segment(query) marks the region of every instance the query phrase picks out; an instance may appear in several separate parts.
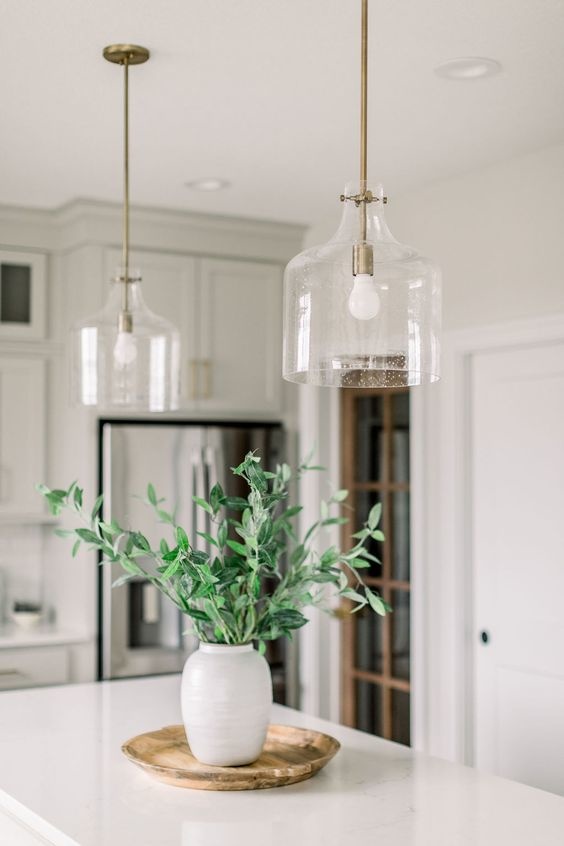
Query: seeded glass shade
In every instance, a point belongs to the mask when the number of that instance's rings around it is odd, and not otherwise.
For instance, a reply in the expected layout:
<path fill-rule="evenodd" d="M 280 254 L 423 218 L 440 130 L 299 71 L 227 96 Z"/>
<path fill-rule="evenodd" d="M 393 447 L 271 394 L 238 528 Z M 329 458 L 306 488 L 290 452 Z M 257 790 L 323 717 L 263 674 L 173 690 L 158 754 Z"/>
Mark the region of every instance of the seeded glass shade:
<path fill-rule="evenodd" d="M 99 313 L 76 324 L 71 332 L 72 358 L 72 394 L 75 401 L 87 406 L 134 409 L 155 412 L 173 410 L 178 407 L 179 384 L 179 335 L 172 323 L 148 310 L 142 297 L 140 276 L 131 273 L 128 285 L 128 312 L 131 316 L 131 332 L 118 331 L 119 317 L 122 307 L 123 281 L 112 280 L 107 302 Z"/>
<path fill-rule="evenodd" d="M 382 185 L 371 189 L 375 200 L 367 205 L 366 243 L 373 247 L 373 276 L 353 277 L 352 260 L 353 246 L 359 243 L 359 222 L 361 211 L 351 199 L 344 202 L 343 216 L 338 231 L 327 244 L 305 250 L 288 263 L 284 279 L 284 330 L 283 375 L 288 381 L 321 386 L 350 387 L 401 387 L 433 382 L 439 378 L 440 270 L 435 264 L 395 240 L 385 223 Z M 359 194 L 359 184 L 349 184 L 345 196 Z"/>

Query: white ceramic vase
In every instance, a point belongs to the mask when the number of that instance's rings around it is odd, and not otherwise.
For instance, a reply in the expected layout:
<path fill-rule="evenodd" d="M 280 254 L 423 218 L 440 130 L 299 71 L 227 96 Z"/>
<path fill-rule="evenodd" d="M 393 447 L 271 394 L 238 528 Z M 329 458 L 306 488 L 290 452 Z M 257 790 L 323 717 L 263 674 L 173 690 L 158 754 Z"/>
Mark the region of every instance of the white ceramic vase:
<path fill-rule="evenodd" d="M 182 715 L 188 741 L 193 754 L 202 763 L 219 766 L 237 766 L 251 763 L 259 757 L 266 738 L 272 702 L 272 685 L 270 669 L 265 659 L 250 644 L 237 646 L 201 643 L 198 650 L 191 654 L 187 660 L 183 671 L 181 693 Z"/>

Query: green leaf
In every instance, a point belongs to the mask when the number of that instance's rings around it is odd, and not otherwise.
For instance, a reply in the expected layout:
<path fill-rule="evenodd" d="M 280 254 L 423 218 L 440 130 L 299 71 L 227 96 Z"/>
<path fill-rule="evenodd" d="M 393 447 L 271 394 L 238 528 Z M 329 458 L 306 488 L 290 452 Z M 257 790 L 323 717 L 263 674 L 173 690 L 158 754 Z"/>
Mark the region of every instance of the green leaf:
<path fill-rule="evenodd" d="M 97 497 L 97 498 L 92 509 L 91 514 L 91 521 L 93 521 L 100 510 L 103 504 L 104 498 L 103 493 Z"/>
<path fill-rule="evenodd" d="M 186 531 L 179 525 L 176 530 L 176 539 L 179 547 L 184 550 L 188 550 L 190 547 L 189 540 Z"/>
<path fill-rule="evenodd" d="M 56 516 L 62 511 L 63 504 L 60 498 L 50 492 L 44 495 L 51 513 Z"/>
<path fill-rule="evenodd" d="M 293 517 L 298 514 L 303 510 L 303 506 L 299 505 L 295 505 L 297 506 L 292 506 L 285 510 L 281 516 L 282 519 L 288 519 Z"/>
<path fill-rule="evenodd" d="M 153 485 L 150 482 L 147 487 L 147 499 L 151 505 L 156 506 L 157 504 L 157 497 L 155 489 Z"/>
<path fill-rule="evenodd" d="M 124 584 L 134 578 L 135 578 L 135 575 L 130 573 L 126 573 L 115 580 L 112 584 L 112 588 L 118 587 Z"/>
<path fill-rule="evenodd" d="M 196 534 L 206 540 L 215 547 L 219 548 L 218 542 L 208 533 L 206 532 L 201 532 L 199 530 Z"/>
<path fill-rule="evenodd" d="M 247 557 L 248 552 L 246 546 L 234 540 L 228 539 L 226 543 L 227 546 L 242 557 Z"/>
<path fill-rule="evenodd" d="M 380 520 L 382 511 L 382 503 L 376 503 L 370 510 L 367 523 L 368 523 L 368 527 L 371 531 L 375 530 Z"/>
<path fill-rule="evenodd" d="M 185 613 L 189 616 L 193 618 L 202 622 L 209 623 L 210 619 L 206 613 L 200 609 L 193 607 L 187 607 Z"/>
<path fill-rule="evenodd" d="M 353 588 L 346 588 L 340 592 L 340 595 L 345 598 L 356 602 L 365 605 L 367 601 L 365 597 L 352 589 Z"/>
<path fill-rule="evenodd" d="M 247 473 L 252 486 L 258 489 L 261 493 L 266 491 L 268 487 L 264 472 L 258 463 L 251 463 L 247 469 Z"/>
<path fill-rule="evenodd" d="M 321 572 L 319 573 L 314 573 L 308 577 L 308 581 L 315 583 L 321 583 L 319 584 L 327 583 L 336 582 L 336 576 L 330 572 Z"/>
<path fill-rule="evenodd" d="M 380 564 L 381 563 L 380 559 L 379 559 L 367 550 L 363 548 L 359 557 L 375 563 Z"/>
<path fill-rule="evenodd" d="M 78 508 L 82 508 L 83 498 L 83 490 L 77 486 L 74 490 L 73 497 L 74 504 Z M 60 492 L 54 491 L 53 490 L 53 494 L 60 495 Z"/>
<path fill-rule="evenodd" d="M 342 502 L 347 499 L 349 493 L 347 489 L 342 489 L 337 491 L 333 494 L 331 498 L 331 502 L 337 503 Z"/>
<path fill-rule="evenodd" d="M 141 533 L 137 532 L 131 532 L 130 535 L 131 538 L 135 547 L 144 551 L 150 551 L 150 545 L 147 539 Z"/>
<path fill-rule="evenodd" d="M 174 524 L 174 519 L 172 515 L 168 512 L 162 509 L 157 509 L 157 514 L 161 522 L 163 522 L 172 525 Z"/>
<path fill-rule="evenodd" d="M 377 595 L 367 588 L 366 591 L 366 595 L 371 607 L 375 612 L 381 616 L 385 616 L 387 610 L 386 603 Z"/>
<path fill-rule="evenodd" d="M 220 484 L 216 483 L 212 488 L 210 492 L 210 502 L 214 515 L 218 512 L 225 498 L 223 490 Z"/>
<path fill-rule="evenodd" d="M 247 500 L 241 497 L 226 497 L 224 503 L 225 507 L 234 510 L 243 510 L 247 508 L 249 504 Z"/>
<path fill-rule="evenodd" d="M 73 545 L 71 554 L 73 558 L 76 557 L 77 552 L 80 547 L 81 543 L 80 538 L 79 540 L 75 541 L 74 545 Z"/>
<path fill-rule="evenodd" d="M 193 495 L 192 499 L 197 505 L 205 510 L 209 514 L 213 516 L 213 511 L 212 507 L 208 502 L 201 498 Z"/>
<path fill-rule="evenodd" d="M 304 562 L 308 555 L 308 551 L 305 546 L 301 544 L 293 550 L 291 555 L 290 560 L 291 567 L 296 567 L 300 565 Z"/>
<path fill-rule="evenodd" d="M 176 572 L 180 566 L 180 562 L 177 558 L 171 562 L 163 573 L 162 576 L 163 579 L 166 580 L 170 579 Z"/>
<path fill-rule="evenodd" d="M 344 517 L 329 517 L 331 518 L 324 519 L 321 524 L 324 528 L 331 525 L 344 525 L 348 523 L 348 518 Z"/>
<path fill-rule="evenodd" d="M 76 535 L 83 541 L 97 545 L 99 545 L 100 541 L 98 537 L 95 533 L 88 529 L 79 528 L 81 529 L 76 529 Z"/>
<path fill-rule="evenodd" d="M 371 534 L 369 529 L 365 528 L 364 528 L 359 531 L 353 534 L 351 538 L 362 540 L 360 541 L 364 540 Z"/>
<path fill-rule="evenodd" d="M 162 554 L 162 560 L 168 563 L 168 562 L 176 560 L 179 556 L 179 548 L 175 547 L 174 549 Z"/>
<path fill-rule="evenodd" d="M 219 527 L 217 532 L 218 546 L 222 550 L 226 544 L 227 537 L 228 533 L 228 525 L 226 520 L 224 520 Z"/>
<path fill-rule="evenodd" d="M 114 519 L 109 523 L 102 521 L 100 521 L 99 525 L 102 530 L 107 533 L 111 535 L 118 534 L 122 533 L 123 531 L 119 525 L 118 525 Z"/>

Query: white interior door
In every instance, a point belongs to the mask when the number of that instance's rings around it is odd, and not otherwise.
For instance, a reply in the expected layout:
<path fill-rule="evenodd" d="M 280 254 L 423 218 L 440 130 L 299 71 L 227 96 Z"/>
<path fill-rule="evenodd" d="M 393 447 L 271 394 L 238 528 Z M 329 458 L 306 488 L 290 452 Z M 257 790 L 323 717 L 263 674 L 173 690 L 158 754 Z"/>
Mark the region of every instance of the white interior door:
<path fill-rule="evenodd" d="M 474 606 L 474 665 L 475 673 L 474 740 L 475 764 L 480 768 L 548 790 L 564 793 L 564 342 L 474 355 L 472 367 L 472 474 Z"/>

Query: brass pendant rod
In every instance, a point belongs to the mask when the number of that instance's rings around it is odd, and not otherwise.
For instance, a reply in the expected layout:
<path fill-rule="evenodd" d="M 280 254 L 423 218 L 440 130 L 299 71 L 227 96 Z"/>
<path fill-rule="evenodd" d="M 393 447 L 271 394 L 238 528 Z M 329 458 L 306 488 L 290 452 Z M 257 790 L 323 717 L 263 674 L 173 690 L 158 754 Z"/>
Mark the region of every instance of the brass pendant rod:
<path fill-rule="evenodd" d="M 124 120 L 123 153 L 124 164 L 123 175 L 123 206 L 122 229 L 122 308 L 118 318 L 118 328 L 120 332 L 132 332 L 132 317 L 129 311 L 129 284 L 130 280 L 129 261 L 130 228 L 129 213 L 129 66 L 145 63 L 151 55 L 147 48 L 133 44 L 112 44 L 104 48 L 103 55 L 106 60 L 114 64 L 123 65 L 124 71 L 124 91 L 123 114 Z"/>
<path fill-rule="evenodd" d="M 360 196 L 364 195 L 367 188 L 367 72 L 368 46 L 368 0 L 362 0 L 361 31 L 361 88 L 360 123 Z M 367 231 L 367 201 L 360 203 L 360 242 L 366 241 Z"/>
<path fill-rule="evenodd" d="M 122 310 L 127 313 L 129 309 L 129 240 L 130 236 L 129 213 L 129 88 L 128 84 L 129 80 L 129 57 L 125 56 L 123 60 L 124 74 L 124 147 L 123 151 L 124 163 L 123 203 L 122 264 L 124 278 L 122 292 Z"/>

